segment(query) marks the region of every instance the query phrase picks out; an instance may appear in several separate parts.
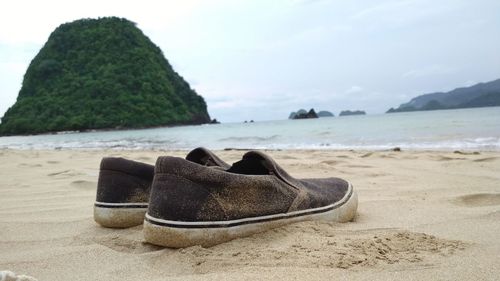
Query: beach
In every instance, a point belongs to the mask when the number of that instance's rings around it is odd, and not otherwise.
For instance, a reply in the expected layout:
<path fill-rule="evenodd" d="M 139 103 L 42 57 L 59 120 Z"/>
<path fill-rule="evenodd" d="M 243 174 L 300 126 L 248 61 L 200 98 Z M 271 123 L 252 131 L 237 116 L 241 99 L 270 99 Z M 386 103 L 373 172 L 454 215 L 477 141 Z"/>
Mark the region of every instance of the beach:
<path fill-rule="evenodd" d="M 301 222 L 208 248 L 196 246 L 183 249 L 162 248 L 143 242 L 142 226 L 126 229 L 107 229 L 96 224 L 92 217 L 100 159 L 105 156 L 118 156 L 153 164 L 159 155 L 185 156 L 186 151 L 93 149 L 89 150 L 29 150 L 1 149 L 0 157 L 0 269 L 31 276 L 39 280 L 306 280 L 350 279 L 355 280 L 497 280 L 500 275 L 500 238 L 500 152 L 470 151 L 314 150 L 270 150 L 266 151 L 293 176 L 300 178 L 336 176 L 347 179 L 352 183 L 359 196 L 358 214 L 354 222 L 347 223 Z M 214 151 L 229 163 L 238 161 L 245 151 L 240 150 Z"/>

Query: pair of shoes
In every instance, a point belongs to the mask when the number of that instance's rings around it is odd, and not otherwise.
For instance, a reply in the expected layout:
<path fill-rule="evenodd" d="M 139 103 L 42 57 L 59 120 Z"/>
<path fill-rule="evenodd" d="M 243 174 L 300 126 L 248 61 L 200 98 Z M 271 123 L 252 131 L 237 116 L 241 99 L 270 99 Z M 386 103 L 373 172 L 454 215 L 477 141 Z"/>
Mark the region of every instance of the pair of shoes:
<path fill-rule="evenodd" d="M 321 220 L 333 222 L 344 222 L 352 220 L 355 216 L 357 208 L 357 196 L 351 184 L 340 178 L 312 179 L 294 179 L 271 158 L 265 154 L 257 151 L 251 151 L 245 154 L 241 160 L 230 166 L 205 149 L 199 148 L 189 153 L 186 159 L 166 156 L 159 157 L 154 168 L 135 162 L 129 164 L 122 174 L 126 174 L 127 178 L 114 181 L 110 179 L 103 182 L 117 182 L 123 184 L 133 178 L 135 187 L 127 189 L 128 195 L 120 196 L 126 199 L 107 202 L 99 196 L 100 192 L 104 194 L 108 186 L 103 185 L 99 188 L 95 210 L 99 207 L 100 218 L 105 217 L 106 225 L 126 227 L 129 213 L 123 212 L 109 216 L 101 208 L 134 210 L 136 206 L 143 209 L 134 213 L 134 225 L 140 224 L 141 217 L 145 214 L 143 233 L 146 241 L 153 244 L 176 248 L 197 245 L 207 247 L 295 222 L 307 220 Z M 131 173 L 135 168 L 141 173 Z M 136 190 L 145 190 L 141 194 Z M 114 199 L 119 196 L 107 196 Z M 149 191 L 149 196 L 142 196 Z M 154 169 L 153 177 L 150 169 Z M 146 184 L 152 178 L 152 183 Z M 119 223 L 111 222 L 116 219 Z"/>

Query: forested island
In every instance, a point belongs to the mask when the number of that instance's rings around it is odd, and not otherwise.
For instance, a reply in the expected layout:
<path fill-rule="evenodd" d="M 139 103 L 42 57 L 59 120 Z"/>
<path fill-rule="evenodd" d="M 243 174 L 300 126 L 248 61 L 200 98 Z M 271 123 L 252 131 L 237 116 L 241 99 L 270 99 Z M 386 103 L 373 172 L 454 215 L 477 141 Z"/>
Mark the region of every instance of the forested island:
<path fill-rule="evenodd" d="M 320 111 L 317 113 L 318 117 L 334 117 L 334 114 L 329 111 L 323 110 L 321 111 Z"/>
<path fill-rule="evenodd" d="M 334 113 L 333 115 L 330 111 L 322 110 L 317 113 L 316 112 L 312 107 L 308 112 L 304 109 L 300 109 L 296 112 L 291 112 L 288 118 L 289 119 L 306 119 L 326 117 L 334 117 Z"/>
<path fill-rule="evenodd" d="M 291 112 L 289 116 L 289 119 L 304 119 L 319 118 L 317 114 L 313 108 L 312 107 L 309 111 L 303 110 L 305 109 L 300 109 L 296 112 Z"/>
<path fill-rule="evenodd" d="M 343 116 L 360 115 L 366 115 L 366 112 L 361 110 L 352 110 L 354 111 L 348 110 L 344 110 L 339 113 L 339 116 Z"/>
<path fill-rule="evenodd" d="M 402 104 L 397 108 L 391 108 L 386 112 L 389 113 L 434 110 L 447 109 L 470 108 L 477 107 L 500 106 L 500 79 L 484 83 L 480 83 L 469 87 L 458 88 L 448 92 L 440 92 L 421 95 L 414 98 L 407 103 Z"/>
<path fill-rule="evenodd" d="M 43 47 L 31 62 L 25 74 L 16 103 L 9 108 L 1 120 L 0 135 L 33 134 L 72 130 L 140 128 L 171 125 L 209 123 L 210 119 L 205 102 L 171 66 L 160 49 L 136 27 L 135 23 L 123 18 L 110 17 L 95 19 L 85 19 L 63 24 L 54 30 Z"/>

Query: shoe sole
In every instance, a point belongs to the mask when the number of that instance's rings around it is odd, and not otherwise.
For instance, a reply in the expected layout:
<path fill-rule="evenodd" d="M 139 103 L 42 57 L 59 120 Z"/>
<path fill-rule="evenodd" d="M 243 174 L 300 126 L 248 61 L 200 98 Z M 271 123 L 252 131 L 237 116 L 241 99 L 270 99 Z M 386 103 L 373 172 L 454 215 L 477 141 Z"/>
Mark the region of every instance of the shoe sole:
<path fill-rule="evenodd" d="M 140 225 L 143 223 L 145 215 L 147 211 L 148 203 L 112 203 L 96 202 L 94 205 L 94 220 L 102 226 L 112 228 L 126 228 L 135 226 Z"/>
<path fill-rule="evenodd" d="M 172 221 L 155 218 L 146 213 L 143 230 L 144 236 L 146 241 L 152 244 L 173 248 L 180 248 L 198 245 L 207 247 L 229 241 L 236 238 L 240 238 L 289 224 L 302 221 L 313 220 L 333 222 L 347 222 L 353 220 L 356 214 L 358 202 L 357 195 L 349 183 L 349 189 L 345 197 L 334 204 L 318 208 L 298 211 L 284 214 L 280 214 L 226 221 L 202 222 L 188 222 Z"/>

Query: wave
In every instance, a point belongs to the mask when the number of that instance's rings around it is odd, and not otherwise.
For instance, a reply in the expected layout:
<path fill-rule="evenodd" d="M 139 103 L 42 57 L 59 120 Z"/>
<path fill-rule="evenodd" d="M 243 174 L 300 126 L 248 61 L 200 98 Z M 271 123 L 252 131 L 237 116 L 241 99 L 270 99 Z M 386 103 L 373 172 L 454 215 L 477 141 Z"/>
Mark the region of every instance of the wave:
<path fill-rule="evenodd" d="M 306 142 L 299 142 L 292 139 L 285 139 L 276 135 L 268 137 L 231 137 L 210 141 L 197 142 L 197 140 L 186 141 L 164 140 L 133 139 L 119 140 L 104 140 L 60 142 L 59 141 L 49 142 L 21 142 L 5 144 L 0 144 L 0 149 L 76 149 L 80 150 L 91 149 L 134 150 L 189 150 L 199 146 L 205 146 L 212 149 L 223 149 L 227 148 L 248 149 L 316 149 L 341 150 L 385 150 L 397 147 L 408 150 L 483 150 L 500 151 L 500 138 L 484 137 L 459 140 L 419 141 L 361 141 L 337 142 L 313 140 L 309 140 Z"/>
<path fill-rule="evenodd" d="M 242 149 L 291 149 L 384 150 L 396 147 L 409 150 L 500 150 L 500 123 L 498 119 L 500 108 L 468 110 L 465 115 L 462 111 L 433 112 L 428 114 L 380 115 L 361 118 L 321 118 L 307 122 L 277 121 L 255 122 L 250 128 L 243 124 L 222 124 L 215 126 L 194 126 L 115 131 L 108 131 L 29 136 L 0 137 L 0 149 L 99 149 L 132 150 L 188 150 L 201 146 L 213 149 L 235 148 Z"/>
<path fill-rule="evenodd" d="M 280 138 L 280 136 L 278 135 L 274 135 L 266 137 L 250 136 L 241 136 L 235 137 L 237 136 L 231 137 L 229 137 L 218 139 L 218 141 L 225 142 L 238 142 L 242 141 L 249 142 L 264 142 L 272 140 L 276 140 Z"/>

